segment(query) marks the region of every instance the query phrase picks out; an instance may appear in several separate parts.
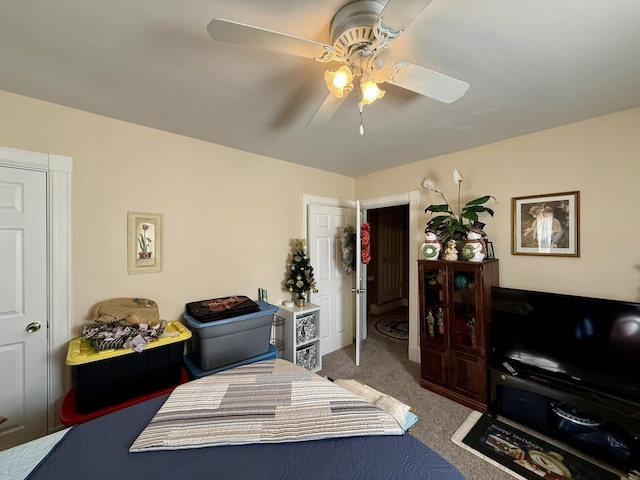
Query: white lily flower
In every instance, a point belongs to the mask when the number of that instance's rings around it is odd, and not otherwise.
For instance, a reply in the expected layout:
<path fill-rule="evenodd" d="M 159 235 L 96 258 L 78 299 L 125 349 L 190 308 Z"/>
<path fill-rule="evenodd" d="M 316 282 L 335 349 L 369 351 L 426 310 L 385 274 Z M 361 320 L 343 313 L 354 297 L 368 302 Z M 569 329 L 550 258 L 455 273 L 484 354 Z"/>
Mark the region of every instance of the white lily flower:
<path fill-rule="evenodd" d="M 461 174 L 458 169 L 454 169 L 453 174 L 453 180 L 455 184 L 461 184 L 463 180 L 463 178 Z"/>

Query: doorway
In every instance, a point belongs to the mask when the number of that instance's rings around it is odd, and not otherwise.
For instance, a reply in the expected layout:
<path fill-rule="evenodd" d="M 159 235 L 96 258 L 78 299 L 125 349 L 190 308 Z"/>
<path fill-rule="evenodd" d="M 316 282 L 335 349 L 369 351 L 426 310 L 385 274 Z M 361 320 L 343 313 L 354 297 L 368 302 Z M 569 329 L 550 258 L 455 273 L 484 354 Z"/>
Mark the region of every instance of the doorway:
<path fill-rule="evenodd" d="M 391 206 L 367 210 L 367 221 L 371 227 L 371 259 L 367 271 L 367 331 L 372 335 L 377 335 L 384 341 L 395 343 L 400 342 L 407 342 L 407 348 L 404 352 L 404 356 L 408 356 L 409 326 L 409 220 L 409 204 Z"/>
<path fill-rule="evenodd" d="M 409 324 L 408 359 L 416 363 L 420 362 L 417 294 L 418 290 L 418 282 L 417 263 L 419 250 L 418 245 L 422 243 L 422 235 L 417 235 L 418 227 L 418 209 L 419 193 L 415 191 L 369 199 L 359 202 L 363 213 L 363 221 L 366 221 L 369 211 L 390 207 L 404 205 L 408 206 L 406 262 L 404 261 L 406 268 L 408 279 L 404 284 L 408 285 L 407 303 L 406 308 L 408 312 Z M 305 237 L 309 224 L 308 207 L 313 204 L 352 208 L 354 207 L 354 201 L 341 200 L 304 194 L 303 199 L 303 213 L 302 232 Z M 366 332 L 368 307 L 360 309 L 360 317 L 353 320 L 364 326 L 365 333 L 363 338 L 366 338 Z M 311 249 L 309 253 L 313 265 L 315 259 L 315 252 Z M 364 305 L 370 305 L 367 298 Z M 349 312 L 348 317 L 352 316 L 354 312 Z M 365 274 L 368 278 L 368 267 Z M 366 284 L 361 286 L 366 290 Z"/>
<path fill-rule="evenodd" d="M 408 343 L 404 351 L 409 360 L 420 363 L 417 293 L 418 276 L 417 272 L 418 246 L 418 192 L 411 192 L 361 201 L 364 221 L 378 223 L 378 227 L 383 226 L 380 240 L 376 240 L 378 245 L 374 247 L 372 238 L 372 248 L 380 249 L 381 255 L 377 255 L 382 267 L 373 265 L 373 250 L 372 259 L 366 270 L 367 309 L 366 322 L 368 327 L 373 317 L 397 310 L 407 314 L 409 335 Z M 389 270 L 388 274 L 382 275 L 377 281 L 374 274 L 379 270 Z M 393 262 L 388 252 L 395 252 Z M 382 284 L 380 288 L 374 285 L 376 281 Z M 374 229 L 372 224 L 372 237 Z"/>
<path fill-rule="evenodd" d="M 371 227 L 371 259 L 367 272 L 368 276 L 367 281 L 368 300 L 367 314 L 379 314 L 402 307 L 407 307 L 409 294 L 408 275 L 408 236 L 409 211 L 408 204 L 372 209 L 367 211 L 367 220 Z"/>

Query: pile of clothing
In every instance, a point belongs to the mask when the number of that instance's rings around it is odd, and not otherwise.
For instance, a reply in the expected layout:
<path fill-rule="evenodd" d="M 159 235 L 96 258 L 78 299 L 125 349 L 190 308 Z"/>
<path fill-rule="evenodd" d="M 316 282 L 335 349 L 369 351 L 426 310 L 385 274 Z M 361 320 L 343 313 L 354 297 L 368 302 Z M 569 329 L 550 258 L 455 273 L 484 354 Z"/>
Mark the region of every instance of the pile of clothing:
<path fill-rule="evenodd" d="M 147 344 L 158 339 L 164 332 L 167 322 L 160 319 L 157 303 L 151 300 L 142 298 L 117 298 L 101 302 L 95 306 L 92 313 L 93 323 L 83 327 L 82 334 L 97 351 L 112 349 L 129 348 L 137 352 L 143 351 Z"/>

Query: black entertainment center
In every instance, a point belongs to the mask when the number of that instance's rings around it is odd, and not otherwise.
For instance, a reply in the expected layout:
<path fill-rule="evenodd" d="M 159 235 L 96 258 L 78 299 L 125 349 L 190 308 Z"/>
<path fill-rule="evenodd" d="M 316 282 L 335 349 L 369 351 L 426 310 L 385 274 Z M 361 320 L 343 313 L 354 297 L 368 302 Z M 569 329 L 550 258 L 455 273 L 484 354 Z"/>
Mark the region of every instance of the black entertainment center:
<path fill-rule="evenodd" d="M 640 304 L 635 303 L 498 287 L 492 287 L 491 322 L 488 357 L 489 395 L 488 410 L 492 415 L 501 414 L 593 453 L 619 464 L 637 467 L 640 460 Z"/>

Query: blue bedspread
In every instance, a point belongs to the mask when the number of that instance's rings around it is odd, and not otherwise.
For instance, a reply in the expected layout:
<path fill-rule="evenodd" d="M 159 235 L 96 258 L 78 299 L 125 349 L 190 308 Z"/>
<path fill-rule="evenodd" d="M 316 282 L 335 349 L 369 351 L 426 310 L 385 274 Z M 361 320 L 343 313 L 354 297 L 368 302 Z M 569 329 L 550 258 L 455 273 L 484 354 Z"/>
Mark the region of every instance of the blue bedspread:
<path fill-rule="evenodd" d="M 187 450 L 129 453 L 129 447 L 168 397 L 161 396 L 74 427 L 67 434 L 29 476 L 29 480 L 73 478 L 97 480 L 130 479 L 140 480 L 215 479 L 395 479 L 464 480 L 463 476 L 447 461 L 409 434 L 404 435 L 356 437 L 277 444 L 260 444 L 233 446 L 221 446 Z"/>

